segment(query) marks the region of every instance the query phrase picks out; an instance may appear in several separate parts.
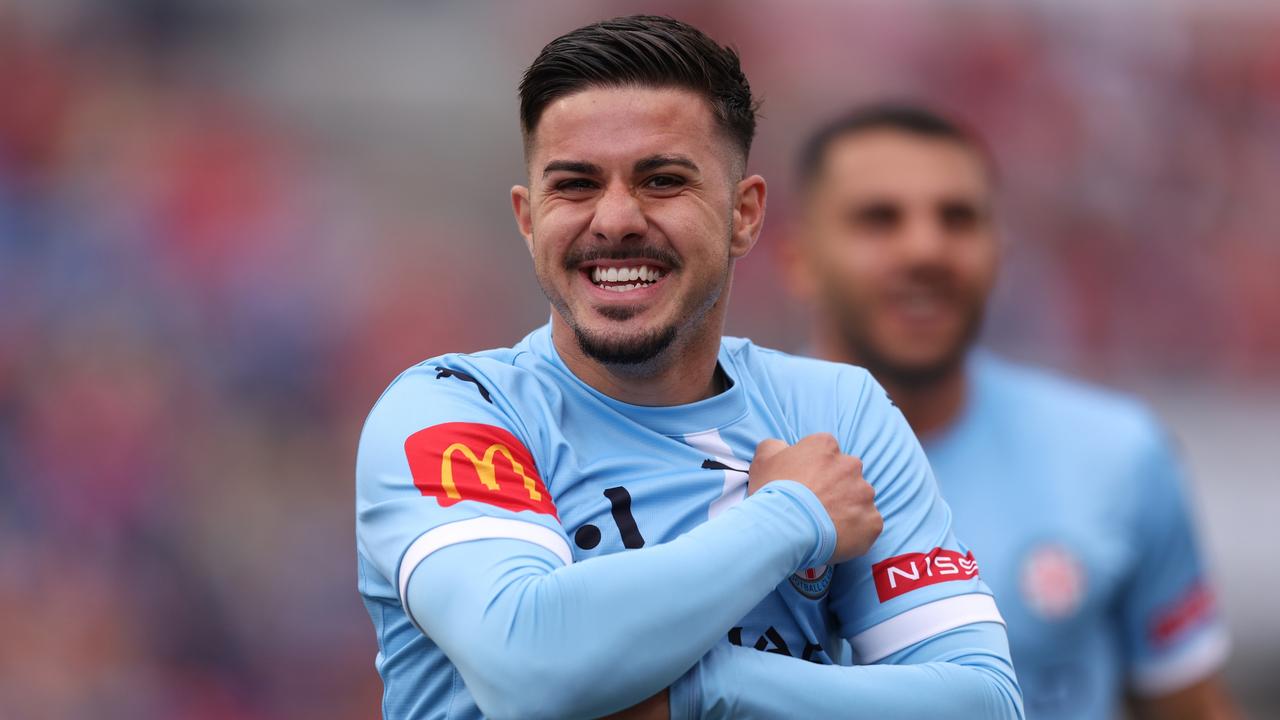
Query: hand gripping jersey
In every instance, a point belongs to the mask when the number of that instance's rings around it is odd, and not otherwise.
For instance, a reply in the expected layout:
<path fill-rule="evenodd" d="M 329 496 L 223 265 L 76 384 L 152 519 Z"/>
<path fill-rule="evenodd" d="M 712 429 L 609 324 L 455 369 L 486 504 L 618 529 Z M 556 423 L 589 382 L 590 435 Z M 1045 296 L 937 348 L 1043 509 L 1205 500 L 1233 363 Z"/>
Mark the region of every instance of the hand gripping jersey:
<path fill-rule="evenodd" d="M 718 359 L 732 386 L 714 397 L 682 407 L 645 407 L 623 404 L 592 389 L 569 372 L 554 350 L 548 325 L 512 348 L 435 358 L 403 372 L 380 398 L 364 427 L 357 463 L 357 534 L 360 590 L 379 638 L 377 667 L 385 683 L 384 713 L 390 717 L 480 718 L 474 692 L 444 648 L 469 648 L 463 613 L 487 610 L 430 608 L 442 584 L 469 582 L 469 547 L 506 539 L 512 553 L 536 553 L 549 571 L 590 570 L 607 555 L 658 552 L 681 535 L 685 544 L 663 558 L 654 578 L 679 578 L 679 585 L 641 588 L 656 595 L 609 599 L 618 606 L 600 609 L 607 588 L 575 588 L 588 599 L 570 611 L 567 600 L 543 610 L 548 629 L 590 613 L 606 612 L 600 643 L 614 624 L 654 630 L 627 634 L 629 645 L 607 660 L 622 669 L 666 652 L 653 643 L 696 643 L 698 617 L 678 619 L 694 628 L 688 634 L 663 635 L 668 604 L 707 598 L 709 608 L 733 602 L 739 575 L 773 542 L 765 535 L 755 546 L 702 567 L 697 545 L 737 521 L 745 531 L 748 506 L 809 507 L 802 533 L 829 521 L 811 492 L 795 483 L 781 482 L 744 502 L 752 453 L 760 440 L 777 437 L 791 444 L 816 431 L 834 433 L 845 451 L 860 458 L 884 519 L 884 530 L 868 555 L 838 566 L 828 565 L 833 535 L 786 561 L 792 563 L 721 628 L 668 675 L 672 682 L 713 645 L 724 647 L 718 669 L 737 656 L 734 646 L 793 659 L 787 668 L 832 663 L 844 639 L 850 640 L 857 664 L 879 663 L 928 639 L 969 625 L 1002 622 L 972 553 L 952 535 L 950 511 L 939 496 L 923 453 L 899 412 L 865 370 L 763 350 L 742 339 L 724 339 Z M 528 641 L 548 644 L 546 662 L 596 652 L 590 643 L 552 649 L 556 637 Z M 437 563 L 430 579 L 414 576 L 423 564 Z M 486 671 L 465 666 L 473 680 Z M 478 664 L 502 662 L 501 652 Z M 410 591 L 422 584 L 422 601 Z"/>
<path fill-rule="evenodd" d="M 961 417 L 950 429 L 924 443 L 944 495 L 955 510 L 957 529 L 982 558 L 982 575 L 1000 599 L 1029 716 L 1041 718 L 1112 718 L 1125 680 L 1141 695 L 1173 691 L 1211 674 L 1226 658 L 1227 640 L 1223 622 L 1217 614 L 1189 518 L 1182 472 L 1154 418 L 1134 401 L 975 352 L 969 361 L 970 396 Z"/>

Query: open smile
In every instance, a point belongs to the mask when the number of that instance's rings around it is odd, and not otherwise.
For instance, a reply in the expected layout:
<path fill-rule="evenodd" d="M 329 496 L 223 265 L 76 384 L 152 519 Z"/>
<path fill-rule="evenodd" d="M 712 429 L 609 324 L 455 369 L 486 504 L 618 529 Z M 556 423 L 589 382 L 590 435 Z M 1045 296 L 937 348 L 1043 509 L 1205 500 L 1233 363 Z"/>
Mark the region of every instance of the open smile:
<path fill-rule="evenodd" d="M 671 271 L 646 260 L 633 261 L 603 261 L 582 266 L 579 273 L 597 290 L 612 299 L 633 298 L 637 299 L 650 295 L 653 288 L 661 283 Z"/>

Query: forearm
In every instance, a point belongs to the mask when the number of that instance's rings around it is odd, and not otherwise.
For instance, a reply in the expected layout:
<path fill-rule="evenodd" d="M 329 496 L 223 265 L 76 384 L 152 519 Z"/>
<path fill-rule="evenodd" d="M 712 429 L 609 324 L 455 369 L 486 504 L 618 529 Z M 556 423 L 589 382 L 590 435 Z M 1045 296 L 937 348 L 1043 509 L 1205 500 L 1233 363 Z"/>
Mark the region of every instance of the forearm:
<path fill-rule="evenodd" d="M 634 705 L 675 681 L 787 575 L 808 564 L 825 562 L 835 541 L 830 522 L 811 493 L 794 487 L 762 492 L 706 524 L 669 543 L 562 566 L 553 554 L 535 545 L 512 540 L 486 540 L 446 547 L 425 559 L 410 579 L 408 596 L 411 614 L 454 663 L 481 709 L 489 716 L 548 717 L 592 717 Z"/>
<path fill-rule="evenodd" d="M 861 718 L 892 717 L 896 720 L 953 718 L 965 720 L 1023 718 L 1022 701 L 1008 654 L 1002 625 L 974 624 L 952 630 L 885 659 L 893 664 L 848 667 L 820 665 L 745 648 L 723 646 L 715 648 L 683 682 L 693 682 L 697 690 L 692 694 L 673 689 L 673 698 L 698 696 L 688 704 L 701 718 L 788 718 L 792 717 Z M 683 716 L 681 703 L 673 703 L 673 719 Z"/>

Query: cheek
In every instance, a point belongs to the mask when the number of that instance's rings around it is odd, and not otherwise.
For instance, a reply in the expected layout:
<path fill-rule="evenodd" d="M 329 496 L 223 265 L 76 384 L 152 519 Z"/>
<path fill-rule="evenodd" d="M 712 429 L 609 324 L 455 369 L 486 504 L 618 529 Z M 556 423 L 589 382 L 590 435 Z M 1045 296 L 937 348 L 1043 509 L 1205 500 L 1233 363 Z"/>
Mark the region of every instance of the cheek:
<path fill-rule="evenodd" d="M 574 243 L 585 224 L 578 216 L 581 212 L 574 212 L 577 208 L 561 208 L 555 207 L 535 216 L 533 224 L 533 255 L 536 263 L 540 265 L 558 265 L 559 261 Z"/>
<path fill-rule="evenodd" d="M 840 284 L 845 294 L 868 294 L 878 285 L 884 283 L 890 272 L 892 263 L 891 256 L 880 243 L 857 238 L 841 238 L 830 247 L 828 252 L 818 258 L 818 271 L 828 276 L 829 281 Z"/>
<path fill-rule="evenodd" d="M 556 197 L 546 197 L 534 208 L 533 221 L 535 231 L 540 231 L 545 235 L 560 237 L 568 234 L 573 235 L 581 232 L 590 224 L 594 210 L 594 203 L 588 200 L 570 201 Z"/>
<path fill-rule="evenodd" d="M 995 280 L 999 261 L 998 254 L 992 248 L 980 246 L 973 248 L 962 256 L 958 265 L 959 275 L 964 278 L 964 284 L 976 293 L 985 294 L 992 288 Z"/>
<path fill-rule="evenodd" d="M 725 208 L 714 208 L 691 200 L 687 201 L 681 198 L 664 200 L 665 205 L 651 208 L 648 214 L 651 224 L 659 236 L 665 239 L 686 262 L 697 259 L 701 262 L 727 261 L 729 250 L 731 212 Z M 723 215 L 716 215 L 718 209 Z"/>

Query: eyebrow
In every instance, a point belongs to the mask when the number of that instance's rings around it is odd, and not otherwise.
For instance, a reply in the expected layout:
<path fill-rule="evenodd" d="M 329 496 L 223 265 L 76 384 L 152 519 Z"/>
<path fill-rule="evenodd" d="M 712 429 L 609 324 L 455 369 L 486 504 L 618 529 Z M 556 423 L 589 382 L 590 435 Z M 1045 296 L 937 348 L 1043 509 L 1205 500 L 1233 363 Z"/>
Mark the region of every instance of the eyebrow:
<path fill-rule="evenodd" d="M 669 166 L 679 166 L 695 172 L 700 172 L 700 168 L 690 159 L 682 155 L 660 154 L 644 158 L 636 162 L 633 167 L 633 173 L 642 174 Z M 599 176 L 605 173 L 600 166 L 584 161 L 562 160 L 552 160 L 545 166 L 542 174 L 544 178 L 555 172 L 564 172 L 594 176 Z"/>
<path fill-rule="evenodd" d="M 700 172 L 700 168 L 690 159 L 681 155 L 660 154 L 645 158 L 636 162 L 632 169 L 635 174 L 643 174 L 671 165 L 682 167 L 695 172 Z"/>
<path fill-rule="evenodd" d="M 543 175 L 544 178 L 548 175 L 554 172 L 565 172 L 595 176 L 603 175 L 603 171 L 601 167 L 591 163 L 580 161 L 558 160 L 550 161 L 544 168 Z"/>

